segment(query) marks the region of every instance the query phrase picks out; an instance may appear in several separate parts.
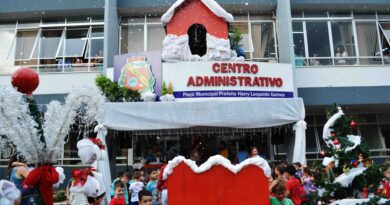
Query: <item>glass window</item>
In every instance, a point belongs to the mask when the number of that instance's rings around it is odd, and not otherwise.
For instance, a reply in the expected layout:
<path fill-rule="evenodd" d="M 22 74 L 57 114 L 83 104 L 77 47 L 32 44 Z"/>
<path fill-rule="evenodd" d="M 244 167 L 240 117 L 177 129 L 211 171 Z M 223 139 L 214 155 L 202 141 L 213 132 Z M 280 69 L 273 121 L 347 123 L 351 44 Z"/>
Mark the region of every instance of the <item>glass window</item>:
<path fill-rule="evenodd" d="M 304 17 L 328 17 L 328 12 L 324 12 L 310 11 L 304 11 Z"/>
<path fill-rule="evenodd" d="M 254 46 L 254 50 L 253 57 L 256 58 L 274 58 L 276 57 L 275 44 L 274 32 L 273 23 L 252 23 L 252 28 L 251 28 L 253 44 Z"/>
<path fill-rule="evenodd" d="M 34 59 L 55 59 L 56 57 L 57 51 L 61 40 L 62 32 L 63 34 L 63 29 L 52 29 L 47 30 L 43 30 L 41 31 L 41 35 L 39 39 L 38 44 L 35 46 L 32 57 Z"/>
<path fill-rule="evenodd" d="M 253 50 L 253 46 L 252 41 L 250 38 L 248 26 L 248 23 L 233 23 L 232 25 L 233 27 L 238 29 L 241 33 L 242 39 L 239 43 L 239 45 L 243 48 L 245 53 L 246 53 L 246 59 L 249 59 L 250 57 L 250 52 L 254 51 Z"/>
<path fill-rule="evenodd" d="M 316 137 L 315 133 L 314 126 L 308 126 L 306 132 L 306 152 L 318 152 Z"/>
<path fill-rule="evenodd" d="M 306 22 L 307 37 L 308 43 L 308 48 L 309 56 L 312 57 L 329 57 L 331 56 L 329 39 L 328 28 L 327 22 Z M 323 64 L 325 63 L 320 63 Z"/>
<path fill-rule="evenodd" d="M 28 29 L 35 28 L 39 28 L 40 22 L 36 21 L 33 21 L 29 22 L 18 22 L 18 29 Z"/>
<path fill-rule="evenodd" d="M 390 125 L 380 125 L 380 129 L 383 137 L 385 141 L 386 148 L 389 149 L 390 149 Z"/>
<path fill-rule="evenodd" d="M 15 51 L 15 60 L 26 60 L 30 59 L 32 50 L 37 37 L 38 32 L 37 30 L 33 30 L 31 31 L 18 31 L 17 35 Z"/>
<path fill-rule="evenodd" d="M 355 63 L 351 62 L 353 59 L 344 58 L 344 59 L 339 57 L 342 57 L 355 56 L 355 47 L 352 27 L 352 23 L 351 22 L 343 21 L 333 21 L 332 23 L 331 21 L 332 29 L 333 46 L 335 50 L 334 54 L 336 58 L 335 62 L 339 65 L 353 64 Z"/>
<path fill-rule="evenodd" d="M 359 51 L 359 55 L 362 56 L 375 56 L 377 52 L 378 53 L 380 49 L 379 47 L 378 40 L 377 27 L 375 22 L 356 22 L 356 27 L 357 39 Z"/>
<path fill-rule="evenodd" d="M 166 35 L 165 32 L 164 28 L 162 24 L 155 24 L 151 25 L 149 24 L 147 29 L 147 50 L 150 51 L 161 51 L 162 49 L 162 43 Z"/>
<path fill-rule="evenodd" d="M 293 22 L 292 24 L 293 28 L 293 32 L 303 32 L 303 26 L 302 22 Z"/>
<path fill-rule="evenodd" d="M 84 54 L 85 46 L 87 42 L 88 33 L 89 29 L 85 28 L 83 29 L 68 29 L 66 30 L 66 34 L 65 43 L 61 43 L 61 47 L 59 50 L 57 57 L 82 57 Z M 64 49 L 65 46 L 65 51 Z"/>
<path fill-rule="evenodd" d="M 13 29 L 9 29 L 11 30 L 0 30 L 0 66 L 13 66 L 14 60 L 13 45 L 15 37 L 15 30 Z"/>
<path fill-rule="evenodd" d="M 374 114 L 358 114 L 357 117 L 356 122 L 361 123 L 374 123 L 378 122 L 376 120 L 376 115 Z"/>
<path fill-rule="evenodd" d="M 390 23 L 385 23 L 381 22 L 379 27 L 380 27 L 381 32 L 380 33 L 381 42 L 383 51 L 384 61 L 386 64 L 390 64 Z"/>
<path fill-rule="evenodd" d="M 74 17 L 70 18 L 67 18 L 67 24 L 72 23 L 88 23 L 92 20 L 91 19 L 90 17 Z"/>
<path fill-rule="evenodd" d="M 378 121 L 381 123 L 390 123 L 390 113 L 380 113 L 382 114 L 378 114 Z"/>
<path fill-rule="evenodd" d="M 294 47 L 295 57 L 305 57 L 305 53 L 306 53 L 305 49 L 304 38 L 304 34 L 302 33 L 294 33 L 293 35 Z M 304 65 L 298 64 L 296 65 L 298 66 L 302 66 Z"/>
<path fill-rule="evenodd" d="M 94 28 L 92 29 L 91 38 L 91 58 L 103 58 L 104 39 L 104 28 Z M 89 50 L 87 50 L 87 54 L 86 56 L 90 55 L 88 54 Z"/>
<path fill-rule="evenodd" d="M 370 149 L 381 149 L 383 148 L 381 140 L 379 134 L 377 125 L 360 125 L 359 127 L 362 138 L 364 138 L 367 143 L 368 144 Z"/>
<path fill-rule="evenodd" d="M 144 25 L 132 25 L 128 26 L 124 26 L 122 27 L 121 36 L 121 53 L 139 53 L 144 51 Z"/>

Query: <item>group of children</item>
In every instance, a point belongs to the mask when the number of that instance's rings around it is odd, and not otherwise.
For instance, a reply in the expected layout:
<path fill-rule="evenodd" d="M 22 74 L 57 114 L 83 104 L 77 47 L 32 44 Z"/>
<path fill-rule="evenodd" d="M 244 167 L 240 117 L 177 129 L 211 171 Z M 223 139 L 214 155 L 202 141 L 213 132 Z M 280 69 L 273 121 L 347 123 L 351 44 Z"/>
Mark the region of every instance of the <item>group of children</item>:
<path fill-rule="evenodd" d="M 270 202 L 271 205 L 299 205 L 304 204 L 306 200 L 304 196 L 317 191 L 314 181 L 315 180 L 313 176 L 309 167 L 302 167 L 300 163 L 295 163 L 291 165 L 282 164 L 274 167 L 273 178 L 269 188 L 271 197 Z"/>
<path fill-rule="evenodd" d="M 143 175 L 143 171 L 138 171 L 138 170 L 133 173 L 133 178 L 129 172 L 120 173 L 117 179 L 114 180 L 111 187 L 111 200 L 110 205 L 157 205 L 159 197 L 157 191 L 157 187 L 159 172 L 158 170 L 152 170 L 149 175 L 149 181 L 146 183 L 145 177 Z"/>

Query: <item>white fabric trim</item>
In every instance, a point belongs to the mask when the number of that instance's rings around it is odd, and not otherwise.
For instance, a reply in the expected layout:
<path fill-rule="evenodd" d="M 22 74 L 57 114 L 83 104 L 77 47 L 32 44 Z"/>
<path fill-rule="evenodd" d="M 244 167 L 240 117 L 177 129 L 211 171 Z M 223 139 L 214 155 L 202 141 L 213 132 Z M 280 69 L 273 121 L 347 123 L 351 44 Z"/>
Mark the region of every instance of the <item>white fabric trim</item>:
<path fill-rule="evenodd" d="M 293 162 L 299 162 L 302 164 L 306 164 L 306 134 L 307 124 L 304 120 L 300 120 L 295 124 L 293 128 L 295 131 L 295 142 L 293 154 Z"/>
<path fill-rule="evenodd" d="M 220 127 L 241 128 L 263 128 L 283 125 L 296 122 L 304 119 L 305 115 L 303 100 L 299 98 L 288 98 L 284 99 L 240 99 L 234 100 L 212 99 L 201 101 L 182 101 L 150 103 L 146 102 L 116 103 L 106 103 L 105 108 L 103 124 L 106 128 L 125 131 L 140 130 L 179 129 L 200 126 Z M 301 149 L 305 150 L 305 145 Z"/>
<path fill-rule="evenodd" d="M 192 169 L 193 172 L 199 174 L 207 171 L 216 165 L 220 165 L 231 171 L 232 173 L 236 174 L 249 165 L 253 165 L 257 166 L 262 169 L 265 175 L 269 178 L 271 177 L 271 170 L 267 161 L 260 157 L 256 157 L 247 159 L 239 164 L 235 165 L 231 164 L 229 160 L 220 155 L 210 157 L 205 163 L 198 167 L 196 164 L 196 162 L 189 159 L 185 159 L 183 156 L 179 156 L 168 162 L 168 164 L 164 170 L 163 179 L 166 180 L 169 175 L 173 173 L 173 169 L 177 166 L 182 162 L 183 162 Z"/>
<path fill-rule="evenodd" d="M 346 205 L 361 204 L 365 202 L 367 202 L 371 199 L 344 199 L 342 200 L 338 200 L 331 203 L 330 205 Z M 388 200 L 383 198 L 377 203 L 380 204 L 385 204 Z"/>
<path fill-rule="evenodd" d="M 360 175 L 367 169 L 364 167 L 359 167 L 357 168 L 352 168 L 348 173 L 344 173 L 339 176 L 335 179 L 334 183 L 340 183 L 342 187 L 349 187 L 352 183 L 355 177 Z"/>
<path fill-rule="evenodd" d="M 214 0 L 201 0 L 201 2 L 217 16 L 222 18 L 226 21 L 229 22 L 233 22 L 234 20 L 233 16 L 225 10 Z M 173 16 L 176 9 L 177 8 L 183 3 L 186 1 L 184 0 L 177 0 L 168 10 L 162 17 L 161 20 L 162 21 L 164 25 L 168 23 L 169 23 Z"/>

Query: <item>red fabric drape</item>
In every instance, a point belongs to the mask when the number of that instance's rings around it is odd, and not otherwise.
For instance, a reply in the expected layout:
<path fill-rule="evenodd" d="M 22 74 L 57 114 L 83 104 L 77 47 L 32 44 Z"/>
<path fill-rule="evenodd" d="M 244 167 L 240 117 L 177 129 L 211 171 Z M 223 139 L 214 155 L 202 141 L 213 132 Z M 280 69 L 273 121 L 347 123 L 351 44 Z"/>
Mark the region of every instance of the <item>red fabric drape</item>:
<path fill-rule="evenodd" d="M 24 186 L 34 187 L 38 187 L 42 198 L 45 204 L 46 205 L 50 205 L 54 204 L 53 193 L 54 195 L 53 186 L 53 185 L 59 181 L 59 175 L 55 169 L 54 166 L 39 166 L 39 167 L 30 172 L 26 179 L 24 180 L 23 185 Z"/>

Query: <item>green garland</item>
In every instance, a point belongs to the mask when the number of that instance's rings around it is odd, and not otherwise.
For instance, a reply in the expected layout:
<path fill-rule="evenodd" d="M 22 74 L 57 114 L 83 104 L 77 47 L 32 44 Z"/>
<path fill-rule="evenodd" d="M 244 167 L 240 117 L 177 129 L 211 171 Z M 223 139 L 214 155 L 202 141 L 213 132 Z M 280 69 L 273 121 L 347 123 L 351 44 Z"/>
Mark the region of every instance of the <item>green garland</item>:
<path fill-rule="evenodd" d="M 110 79 L 103 75 L 99 75 L 95 80 L 96 85 L 100 88 L 103 93 L 107 98 L 110 102 L 129 102 L 140 101 L 140 95 L 138 91 L 130 90 L 126 88 L 122 87 L 120 87 L 117 83 L 110 80 Z"/>

